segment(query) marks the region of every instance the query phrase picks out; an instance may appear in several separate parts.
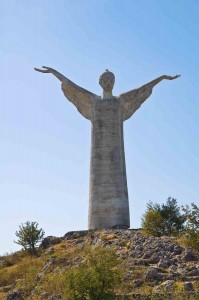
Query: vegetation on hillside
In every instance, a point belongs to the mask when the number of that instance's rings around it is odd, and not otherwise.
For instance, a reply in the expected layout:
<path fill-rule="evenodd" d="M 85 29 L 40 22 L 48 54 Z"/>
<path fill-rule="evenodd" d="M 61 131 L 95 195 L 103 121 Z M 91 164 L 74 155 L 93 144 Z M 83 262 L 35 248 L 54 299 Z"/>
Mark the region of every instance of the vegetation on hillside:
<path fill-rule="evenodd" d="M 142 218 L 142 228 L 147 234 L 151 234 L 155 236 L 179 236 L 181 240 L 184 244 L 193 248 L 199 251 L 199 208 L 193 203 L 191 204 L 191 208 L 188 206 L 180 208 L 177 203 L 176 199 L 169 197 L 166 202 L 161 205 L 150 201 L 147 205 L 147 209 Z"/>
<path fill-rule="evenodd" d="M 186 246 L 187 246 L 191 247 L 199 251 L 199 207 L 193 203 L 191 205 L 191 209 L 188 205 L 185 207 L 183 207 L 183 212 L 184 210 L 186 220 L 186 224 L 184 230 L 184 234 L 182 238 Z"/>
<path fill-rule="evenodd" d="M 133 299 L 133 294 L 146 296 L 150 299 L 168 299 L 165 297 L 159 298 L 159 293 L 166 295 L 168 291 L 168 283 L 170 292 L 175 295 L 175 299 L 187 299 L 182 297 L 189 293 L 185 285 L 186 281 L 192 282 L 191 287 L 194 291 L 190 295 L 190 299 L 197 299 L 199 289 L 198 282 L 197 259 L 195 254 L 178 245 L 178 238 L 160 237 L 153 237 L 136 230 L 98 230 L 100 231 L 88 232 L 82 234 L 78 232 L 71 233 L 62 239 L 56 244 L 50 245 L 45 248 L 37 248 L 37 256 L 31 256 L 29 251 L 25 250 L 14 253 L 0 258 L 0 300 L 6 300 L 7 294 L 13 290 L 19 290 L 24 299 L 28 299 L 31 294 L 32 300 L 45 299 L 81 300 L 104 299 L 111 299 L 116 295 L 128 295 L 129 299 Z"/>
<path fill-rule="evenodd" d="M 18 239 L 18 240 L 14 242 L 22 246 L 26 251 L 27 249 L 32 250 L 33 254 L 35 251 L 35 247 L 43 240 L 45 233 L 43 229 L 41 227 L 39 230 L 38 225 L 38 223 L 34 222 L 30 222 L 28 220 L 25 224 L 21 224 L 19 227 L 19 231 L 16 231 L 15 235 L 16 235 Z"/>
<path fill-rule="evenodd" d="M 100 246 L 95 247 L 87 246 L 80 251 L 75 247 L 64 248 L 64 242 L 57 247 L 56 255 L 50 255 L 43 253 L 40 249 L 40 257 L 30 256 L 27 251 L 21 251 L 9 256 L 5 257 L 4 264 L 2 262 L 0 269 L 0 286 L 11 288 L 13 284 L 14 287 L 22 290 L 23 297 L 26 299 L 35 288 L 35 290 L 33 299 L 40 299 L 42 291 L 48 294 L 52 294 L 55 293 L 61 295 L 68 300 L 108 300 L 113 298 L 115 294 L 114 290 L 121 282 L 123 274 L 122 267 L 122 261 L 117 257 L 114 249 L 106 249 Z M 77 260 L 78 264 L 69 263 L 70 267 L 66 269 L 61 267 L 67 260 L 72 261 Z M 55 266 L 59 265 L 59 269 L 56 271 Z M 50 263 L 45 266 L 46 261 Z M 45 268 L 48 272 L 43 272 Z M 6 299 L 2 298 L 0 293 L 0 299 Z"/>

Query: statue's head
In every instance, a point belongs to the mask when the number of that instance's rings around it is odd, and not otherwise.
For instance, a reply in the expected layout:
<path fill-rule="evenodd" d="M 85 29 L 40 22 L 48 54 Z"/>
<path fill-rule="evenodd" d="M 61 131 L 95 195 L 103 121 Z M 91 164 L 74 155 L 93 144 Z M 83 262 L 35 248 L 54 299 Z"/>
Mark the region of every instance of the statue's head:
<path fill-rule="evenodd" d="M 115 82 L 115 77 L 113 73 L 108 70 L 107 70 L 100 76 L 99 81 L 99 83 L 101 87 L 102 87 L 105 92 L 112 92 L 113 87 Z"/>

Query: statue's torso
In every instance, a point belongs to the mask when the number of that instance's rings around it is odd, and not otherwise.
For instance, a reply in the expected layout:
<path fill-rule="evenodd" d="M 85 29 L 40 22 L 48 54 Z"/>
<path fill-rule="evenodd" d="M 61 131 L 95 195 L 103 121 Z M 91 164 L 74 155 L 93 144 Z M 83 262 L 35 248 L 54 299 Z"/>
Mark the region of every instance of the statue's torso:
<path fill-rule="evenodd" d="M 93 112 L 92 123 L 95 128 L 99 134 L 103 135 L 102 137 L 106 136 L 109 133 L 118 133 L 118 127 L 120 127 L 121 123 L 121 107 L 119 99 L 115 97 L 114 97 L 110 99 L 103 99 L 99 98 L 95 101 L 93 109 Z"/>
<path fill-rule="evenodd" d="M 92 216 L 97 224 L 92 224 L 92 220 L 90 220 L 90 228 L 98 228 L 107 223 L 107 227 L 125 224 L 129 222 L 123 220 L 123 215 L 126 215 L 125 211 L 126 211 L 128 204 L 128 199 L 126 177 L 123 137 L 123 122 L 121 119 L 121 110 L 119 98 L 114 97 L 110 99 L 98 99 L 95 103 L 93 110 L 92 125 L 91 165 L 90 192 L 90 211 L 92 211 Z"/>
<path fill-rule="evenodd" d="M 121 157 L 120 151 L 123 141 L 121 138 L 123 134 L 123 128 L 121 120 L 120 103 L 117 98 L 111 98 L 113 99 L 101 100 L 96 101 L 93 113 L 92 126 L 92 146 L 94 151 L 93 154 L 95 162 L 95 167 L 98 173 L 98 183 L 106 185 L 107 183 L 106 174 L 109 174 L 108 182 L 115 179 L 114 172 L 119 172 L 121 171 L 116 169 L 119 165 Z"/>

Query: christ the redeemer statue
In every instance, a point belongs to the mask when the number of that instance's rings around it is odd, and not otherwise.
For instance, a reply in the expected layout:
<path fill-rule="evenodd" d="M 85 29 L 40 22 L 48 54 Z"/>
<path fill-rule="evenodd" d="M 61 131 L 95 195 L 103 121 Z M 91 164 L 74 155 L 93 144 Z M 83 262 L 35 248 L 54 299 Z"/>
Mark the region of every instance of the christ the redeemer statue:
<path fill-rule="evenodd" d="M 52 68 L 46 67 L 42 67 L 45 69 L 39 69 L 35 68 L 35 70 L 44 73 L 50 73 L 57 77 L 62 82 L 62 90 L 66 98 L 75 105 L 78 111 L 87 119 L 91 121 L 92 127 L 91 153 L 90 170 L 89 212 L 88 229 L 111 228 L 130 228 L 129 208 L 127 182 L 125 162 L 124 142 L 123 135 L 123 122 L 131 117 L 134 113 L 151 94 L 154 86 L 164 79 L 172 80 L 177 78 L 181 75 L 177 75 L 173 77 L 164 75 L 138 88 L 122 94 L 118 97 L 112 96 L 112 91 L 115 81 L 115 77 L 113 73 L 107 70 L 99 77 L 99 83 L 103 89 L 103 93 L 102 97 L 94 94 L 80 87 Z"/>

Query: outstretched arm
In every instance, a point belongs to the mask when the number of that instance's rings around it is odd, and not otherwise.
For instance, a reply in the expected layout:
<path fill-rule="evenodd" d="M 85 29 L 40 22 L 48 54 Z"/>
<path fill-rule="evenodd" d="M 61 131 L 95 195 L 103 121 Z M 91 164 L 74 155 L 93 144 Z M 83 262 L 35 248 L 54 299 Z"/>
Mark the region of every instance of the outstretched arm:
<path fill-rule="evenodd" d="M 144 85 L 143 87 L 146 86 L 149 88 L 152 88 L 160 82 L 165 79 L 168 80 L 172 80 L 177 78 L 181 76 L 181 75 L 172 76 L 164 75 L 162 76 L 161 76 L 150 82 Z"/>
<path fill-rule="evenodd" d="M 163 79 L 172 80 L 177 78 L 181 76 L 180 75 L 172 76 L 163 75 L 152 81 L 138 88 L 122 94 L 119 96 L 121 100 L 122 110 L 122 115 L 123 121 L 124 121 L 131 117 L 133 114 L 141 105 L 152 93 L 153 87 L 163 80 Z"/>
<path fill-rule="evenodd" d="M 90 120 L 91 120 L 92 116 L 92 109 L 96 95 L 80 87 L 67 78 L 63 75 L 57 71 L 51 68 L 43 66 L 44 70 L 42 69 L 35 68 L 36 71 L 44 73 L 50 73 L 52 74 L 59 79 L 62 83 L 62 90 L 66 98 L 75 105 L 79 112 L 86 118 Z"/>
<path fill-rule="evenodd" d="M 65 81 L 69 80 L 63 75 L 57 71 L 55 69 L 44 66 L 41 68 L 45 68 L 43 69 L 34 68 L 34 70 L 35 70 L 42 73 L 50 73 L 57 77 L 62 83 L 65 79 Z"/>

